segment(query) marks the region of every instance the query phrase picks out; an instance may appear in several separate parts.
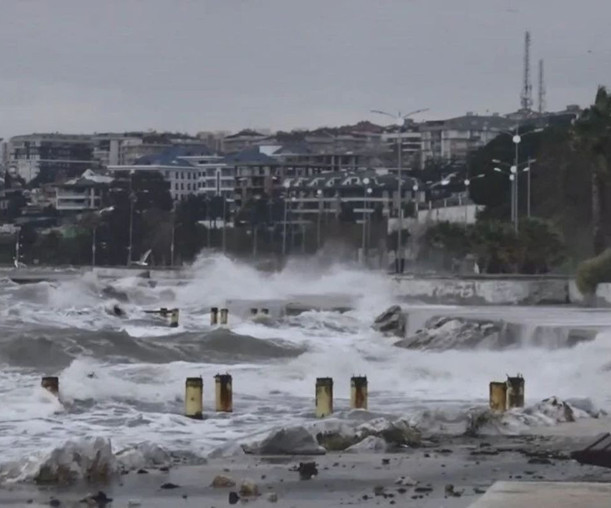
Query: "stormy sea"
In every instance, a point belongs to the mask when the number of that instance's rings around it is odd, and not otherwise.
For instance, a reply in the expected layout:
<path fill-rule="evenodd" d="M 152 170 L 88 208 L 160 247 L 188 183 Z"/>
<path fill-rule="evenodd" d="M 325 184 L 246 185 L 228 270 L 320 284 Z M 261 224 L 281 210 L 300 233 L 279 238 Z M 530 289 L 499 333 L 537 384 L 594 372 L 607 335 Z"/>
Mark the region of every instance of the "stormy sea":
<path fill-rule="evenodd" d="M 532 405 L 552 395 L 570 401 L 587 411 L 611 409 L 611 392 L 607 382 L 611 365 L 611 317 L 608 312 L 566 307 L 461 307 L 402 301 L 392 276 L 347 265 L 291 262 L 281 272 L 265 272 L 218 255 L 203 255 L 189 268 L 161 279 L 132 276 L 112 279 L 91 273 L 77 274 L 57 282 L 14 283 L 9 280 L 0 281 L 0 480 L 11 482 L 31 479 L 54 451 L 83 439 L 108 438 L 116 455 L 122 450 L 139 449 L 141 464 L 162 452 L 179 458 L 185 464 L 196 464 L 215 453 L 231 453 L 233 444 L 253 441 L 278 426 L 305 425 L 314 421 L 314 387 L 317 376 L 334 378 L 335 416 L 349 420 L 350 377 L 354 375 L 368 376 L 370 413 L 403 418 L 427 427 L 459 423 L 469 408 L 488 405 L 488 382 L 519 373 L 526 379 L 526 403 Z M 444 327 L 442 348 L 429 340 L 426 347 L 396 347 L 396 339 L 371 328 L 376 317 L 394 304 L 400 304 L 408 315 L 406 336 L 421 334 L 435 316 L 452 316 L 454 325 L 435 326 L 438 331 Z M 511 333 L 500 342 L 487 340 L 453 344 L 454 329 L 465 317 L 512 323 Z M 204 420 L 191 420 L 184 416 L 185 377 L 202 376 L 204 383 Z M 233 375 L 234 410 L 231 414 L 214 412 L 214 376 L 220 373 Z M 180 325 L 172 329 L 165 318 L 145 312 L 163 307 L 180 309 Z M 229 325 L 220 327 L 210 324 L 210 308 L 229 307 Z M 42 376 L 59 375 L 60 400 L 39 386 Z M 577 341 L 569 338 L 567 329 L 591 330 Z M 269 308 L 266 319 L 253 318 L 252 308 Z"/>

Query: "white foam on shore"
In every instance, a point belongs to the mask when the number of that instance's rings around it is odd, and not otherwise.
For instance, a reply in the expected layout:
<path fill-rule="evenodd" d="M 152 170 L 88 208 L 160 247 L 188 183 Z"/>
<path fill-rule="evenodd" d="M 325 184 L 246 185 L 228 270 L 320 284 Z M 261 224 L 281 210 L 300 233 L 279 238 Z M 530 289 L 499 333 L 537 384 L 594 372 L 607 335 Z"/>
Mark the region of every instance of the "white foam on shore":
<path fill-rule="evenodd" d="M 138 278 L 125 278 L 112 285 L 149 306 L 178 306 L 181 310 L 181 328 L 165 328 L 160 321 L 144 322 L 145 316 L 135 303 L 124 304 L 128 313 L 139 320 L 135 323 L 109 315 L 99 293 L 105 284 L 90 276 L 53 287 L 41 283 L 29 289 L 9 285 L 0 288 L 1 316 L 8 317 L 2 326 L 15 328 L 25 323 L 56 329 L 123 330 L 133 338 L 163 337 L 172 342 L 172 335 L 186 331 L 206 334 L 209 330 L 208 307 L 233 298 L 281 299 L 296 294 L 322 295 L 339 294 L 356 297 L 356 309 L 343 314 L 329 311 L 309 311 L 271 326 L 231 317 L 231 332 L 260 339 L 282 340 L 306 348 L 306 352 L 295 358 L 272 360 L 258 363 L 212 364 L 209 358 L 194 356 L 191 362 L 145 363 L 106 363 L 83 355 L 59 373 L 63 405 L 39 388 L 41 372 L 10 368 L 0 369 L 0 393 L 3 403 L 3 417 L 0 426 L 1 462 L 21 459 L 42 449 L 48 450 L 69 439 L 94 436 L 111 439 L 118 449 L 149 441 L 171 450 L 182 450 L 204 456 L 223 443 L 263 434 L 280 423 L 297 425 L 313 421 L 315 377 L 333 377 L 337 411 L 347 409 L 351 375 L 368 375 L 371 411 L 414 418 L 432 427 L 457 422 L 469 407 L 487 402 L 489 382 L 520 373 L 526 378 L 526 399 L 530 405 L 553 394 L 563 398 L 590 398 L 603 409 L 611 409 L 611 388 L 607 382 L 611 365 L 611 332 L 601 332 L 596 340 L 568 349 L 525 348 L 503 351 L 447 351 L 440 353 L 405 350 L 391 346 L 394 341 L 370 329 L 372 318 L 392 303 L 392 283 L 388 275 L 339 266 L 318 269 L 290 266 L 281 273 L 267 274 L 219 256 L 198 259 L 191 271 L 192 282 L 174 288 L 153 288 Z M 185 377 L 202 375 L 204 382 L 204 409 L 208 417 L 205 421 L 193 421 L 182 417 Z M 235 413 L 228 415 L 213 414 L 213 375 L 227 372 L 233 375 Z M 534 310 L 524 310 L 524 314 L 533 317 Z"/>

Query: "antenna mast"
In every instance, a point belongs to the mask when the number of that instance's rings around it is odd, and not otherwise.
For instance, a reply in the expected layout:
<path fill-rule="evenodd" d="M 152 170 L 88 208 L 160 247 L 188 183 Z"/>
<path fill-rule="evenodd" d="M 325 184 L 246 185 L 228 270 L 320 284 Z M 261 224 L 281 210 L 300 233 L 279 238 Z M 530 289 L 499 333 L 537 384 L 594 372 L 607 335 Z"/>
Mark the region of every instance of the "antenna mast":
<path fill-rule="evenodd" d="M 530 46 L 531 42 L 529 30 L 525 34 L 524 62 L 523 87 L 521 95 L 521 109 L 524 111 L 531 111 L 532 103 L 532 88 L 530 74 Z"/>
<path fill-rule="evenodd" d="M 539 59 L 539 72 L 538 95 L 538 110 L 539 114 L 544 114 L 546 106 L 545 101 L 545 97 L 546 93 L 544 77 L 544 63 L 543 59 Z"/>

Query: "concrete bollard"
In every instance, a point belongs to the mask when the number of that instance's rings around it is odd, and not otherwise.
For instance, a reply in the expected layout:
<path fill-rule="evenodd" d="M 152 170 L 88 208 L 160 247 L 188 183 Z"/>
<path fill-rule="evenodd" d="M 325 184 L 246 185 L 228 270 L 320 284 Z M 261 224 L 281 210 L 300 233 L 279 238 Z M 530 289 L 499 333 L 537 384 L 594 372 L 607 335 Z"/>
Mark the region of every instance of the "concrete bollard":
<path fill-rule="evenodd" d="M 518 408 L 524 407 L 525 401 L 525 379 L 519 374 L 515 377 L 510 377 L 508 376 L 506 384 L 507 387 L 506 404 L 507 409 Z"/>
<path fill-rule="evenodd" d="M 223 308 L 221 309 L 220 310 L 220 325 L 227 325 L 228 323 L 228 310 L 227 308 Z"/>
<path fill-rule="evenodd" d="M 256 316 L 258 313 L 258 309 L 256 308 L 252 308 L 250 309 L 250 313 L 252 316 Z"/>
<path fill-rule="evenodd" d="M 218 373 L 215 377 L 216 410 L 218 412 L 233 412 L 232 382 L 232 376 L 228 374 L 222 375 Z"/>
<path fill-rule="evenodd" d="M 269 314 L 269 309 L 267 308 L 262 308 L 260 311 L 262 315 L 268 316 Z"/>
<path fill-rule="evenodd" d="M 179 326 L 179 309 L 174 308 L 170 312 L 170 327 L 174 328 Z"/>
<path fill-rule="evenodd" d="M 58 377 L 54 376 L 48 376 L 42 378 L 41 383 L 41 387 L 45 389 L 58 398 L 59 394 L 59 381 Z"/>
<path fill-rule="evenodd" d="M 368 382 L 366 376 L 353 376 L 351 379 L 351 397 L 350 401 L 352 409 L 368 409 Z"/>
<path fill-rule="evenodd" d="M 203 419 L 203 381 L 201 377 L 190 377 L 186 379 L 185 390 L 185 416 L 195 419 Z"/>
<path fill-rule="evenodd" d="M 159 313 L 162 317 L 167 317 L 169 313 L 169 310 L 166 308 L 160 308 Z"/>
<path fill-rule="evenodd" d="M 316 378 L 316 388 L 315 392 L 316 402 L 316 418 L 322 418 L 328 416 L 333 413 L 333 379 L 326 377 L 324 378 Z"/>
<path fill-rule="evenodd" d="M 507 408 L 507 384 L 504 382 L 491 382 L 489 386 L 489 398 L 490 410 L 495 411 L 504 412 Z"/>
<path fill-rule="evenodd" d="M 212 307 L 211 309 L 210 318 L 210 322 L 211 326 L 219 325 L 218 324 L 218 315 L 219 311 L 218 307 Z"/>

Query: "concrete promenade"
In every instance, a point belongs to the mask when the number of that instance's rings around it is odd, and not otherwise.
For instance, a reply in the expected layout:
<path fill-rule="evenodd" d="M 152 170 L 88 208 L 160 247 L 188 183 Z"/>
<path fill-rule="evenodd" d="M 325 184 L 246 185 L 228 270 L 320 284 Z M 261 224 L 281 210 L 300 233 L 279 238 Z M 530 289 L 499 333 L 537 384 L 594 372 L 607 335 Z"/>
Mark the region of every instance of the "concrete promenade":
<path fill-rule="evenodd" d="M 470 508 L 524 508 L 528 507 L 541 508 L 609 508 L 611 504 L 611 484 L 607 483 L 557 482 L 511 482 L 501 481 L 495 483 L 484 496 L 477 500 Z"/>

